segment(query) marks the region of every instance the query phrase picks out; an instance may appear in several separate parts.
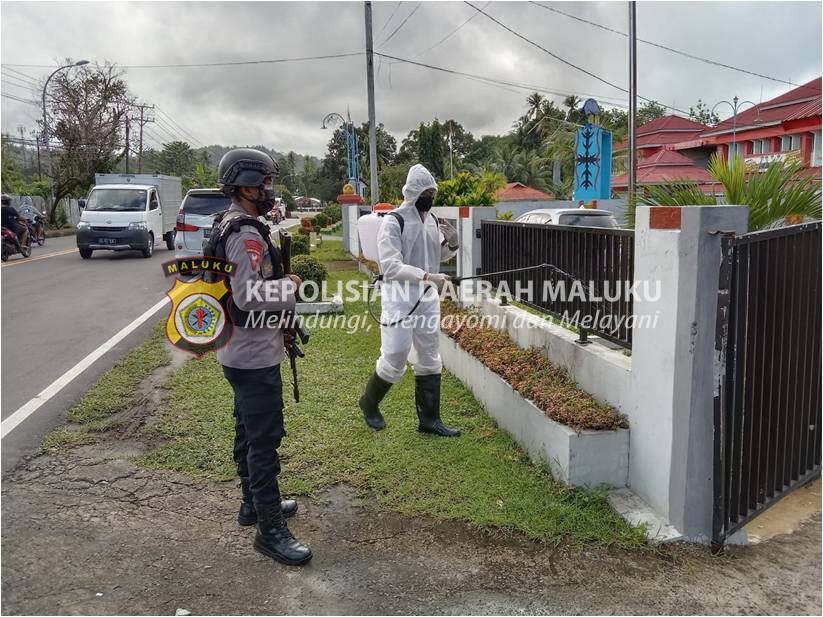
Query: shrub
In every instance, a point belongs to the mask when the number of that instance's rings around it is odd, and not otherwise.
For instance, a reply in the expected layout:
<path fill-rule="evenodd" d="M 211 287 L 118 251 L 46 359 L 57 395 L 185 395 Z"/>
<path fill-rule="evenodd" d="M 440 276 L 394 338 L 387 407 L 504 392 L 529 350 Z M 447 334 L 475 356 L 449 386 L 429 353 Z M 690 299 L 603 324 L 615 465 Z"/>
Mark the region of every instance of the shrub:
<path fill-rule="evenodd" d="M 496 191 L 506 185 L 506 178 L 500 174 L 488 173 L 477 175 L 466 172 L 460 172 L 454 178 L 441 181 L 438 185 L 438 190 L 434 206 L 490 206 L 494 204 Z"/>
<path fill-rule="evenodd" d="M 314 218 L 314 222 L 315 226 L 319 228 L 323 228 L 329 225 L 330 221 L 329 217 L 322 212 L 319 212 Z"/>
<path fill-rule="evenodd" d="M 301 229 L 305 229 L 309 232 L 313 232 L 316 231 L 314 224 L 312 219 L 308 217 L 301 218 Z"/>
<path fill-rule="evenodd" d="M 329 223 L 334 223 L 339 222 L 342 218 L 342 210 L 340 204 L 335 203 L 329 205 L 324 209 L 322 213 L 326 215 L 329 219 Z"/>
<path fill-rule="evenodd" d="M 309 234 L 312 233 L 310 229 L 303 227 L 301 227 L 296 230 L 296 237 L 304 237 L 308 238 Z"/>
<path fill-rule="evenodd" d="M 292 241 L 292 255 L 296 256 L 299 255 L 305 255 L 309 254 L 310 250 L 310 244 L 308 235 L 303 235 L 299 235 L 293 236 Z"/>
<path fill-rule="evenodd" d="M 310 255 L 298 255 L 292 259 L 291 265 L 293 273 L 300 277 L 305 282 L 310 281 L 314 281 L 319 289 L 328 274 L 327 268 L 316 258 Z M 300 295 L 302 300 L 302 292 Z"/>
<path fill-rule="evenodd" d="M 513 218 L 513 210 L 509 210 L 498 214 L 497 219 L 498 220 L 507 221 L 511 221 Z"/>

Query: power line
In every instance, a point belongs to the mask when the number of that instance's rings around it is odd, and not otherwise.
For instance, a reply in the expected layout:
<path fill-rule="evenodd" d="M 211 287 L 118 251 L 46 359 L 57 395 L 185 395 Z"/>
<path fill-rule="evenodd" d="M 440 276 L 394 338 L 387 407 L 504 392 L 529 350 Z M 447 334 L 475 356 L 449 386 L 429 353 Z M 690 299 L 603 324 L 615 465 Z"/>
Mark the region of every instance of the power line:
<path fill-rule="evenodd" d="M 417 4 L 410 13 L 391 34 L 378 46 L 382 47 L 391 40 L 391 39 L 407 22 L 417 11 L 421 7 L 422 2 L 418 2 Z"/>
<path fill-rule="evenodd" d="M 4 72 L 7 69 L 3 69 L 2 76 L 5 79 L 12 80 L 11 83 L 18 83 L 23 85 L 33 90 L 34 88 L 39 86 L 39 84 L 27 81 L 13 74 Z"/>
<path fill-rule="evenodd" d="M 169 121 L 172 125 L 176 126 L 179 130 L 190 138 L 202 147 L 206 148 L 206 145 L 198 139 L 191 133 L 186 130 L 179 124 L 171 118 L 169 114 L 157 106 L 155 106 L 156 110 L 162 114 L 165 119 Z"/>
<path fill-rule="evenodd" d="M 802 86 L 802 84 L 798 84 L 791 81 L 773 77 L 699 56 L 661 44 L 639 38 L 638 41 L 688 58 L 709 64 L 751 75 L 773 81 L 794 86 Z M 627 38 L 628 34 L 601 24 L 593 22 L 532 0 L 531 3 L 544 9 L 601 29 L 621 36 Z"/>
<path fill-rule="evenodd" d="M 11 94 L 5 92 L 1 92 L 0 96 L 24 103 L 39 107 L 40 107 L 40 102 L 35 101 L 30 99 L 24 99 Z"/>
<path fill-rule="evenodd" d="M 397 11 L 402 4 L 402 0 L 396 4 L 394 9 L 389 17 L 383 24 L 380 30 L 376 36 L 379 37 L 385 30 L 388 24 L 393 18 Z"/>
<path fill-rule="evenodd" d="M 471 16 L 451 31 L 448 34 L 433 45 L 411 57 L 416 58 L 421 57 L 430 51 L 444 42 L 476 17 L 480 13 L 476 10 Z M 484 10 L 490 3 L 490 1 L 483 6 Z"/>
<path fill-rule="evenodd" d="M 33 87 L 31 85 L 24 82 L 18 82 L 10 81 L 13 77 L 6 75 L 2 75 L 2 79 L 5 83 L 4 85 L 8 87 L 15 87 L 25 91 L 33 95 L 34 93 Z"/>
<path fill-rule="evenodd" d="M 537 48 L 564 64 L 622 92 L 629 93 L 628 89 L 622 87 L 608 80 L 561 57 L 537 43 L 519 33 L 469 2 L 464 0 L 464 2 L 509 32 L 533 46 Z M 684 110 L 661 103 L 638 95 L 638 98 L 648 102 L 653 102 L 665 108 L 673 110 L 688 116 L 688 112 Z"/>
<path fill-rule="evenodd" d="M 358 56 L 364 53 L 358 50 L 358 52 L 313 56 L 298 57 L 277 59 L 238 61 L 189 64 L 140 65 L 124 65 L 116 64 L 117 67 L 125 69 L 145 69 L 168 68 L 193 68 L 250 65 L 271 64 L 329 59 Z M 52 68 L 52 65 L 43 65 L 4 63 L 2 67 Z"/>
<path fill-rule="evenodd" d="M 27 74 L 10 67 L 6 65 L 2 65 L 8 70 L 22 78 L 24 78 L 30 81 L 34 84 L 39 85 L 39 80 Z"/>
<path fill-rule="evenodd" d="M 558 91 L 553 89 L 531 84 L 527 84 L 498 79 L 470 73 L 454 70 L 425 63 L 402 58 L 379 52 L 375 52 L 376 55 L 402 63 L 409 64 L 471 79 L 492 85 L 507 86 L 533 92 L 535 91 L 565 97 L 573 95 L 571 93 Z M 625 109 L 627 106 L 624 101 L 610 100 L 606 97 L 595 95 L 588 95 L 585 93 L 577 93 L 578 95 L 591 96 L 600 100 L 606 105 Z"/>

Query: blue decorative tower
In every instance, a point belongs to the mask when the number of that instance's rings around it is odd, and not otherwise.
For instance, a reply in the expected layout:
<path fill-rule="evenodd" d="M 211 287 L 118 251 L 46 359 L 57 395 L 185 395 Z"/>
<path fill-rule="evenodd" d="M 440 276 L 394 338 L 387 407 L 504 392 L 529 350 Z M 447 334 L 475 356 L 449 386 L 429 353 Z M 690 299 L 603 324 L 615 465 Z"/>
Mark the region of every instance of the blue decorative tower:
<path fill-rule="evenodd" d="M 585 125 L 579 128 L 576 133 L 575 152 L 574 199 L 588 202 L 597 199 L 609 199 L 611 195 L 612 136 L 610 131 L 602 128 L 599 124 L 600 108 L 596 101 L 590 98 L 584 103 L 583 110 L 586 120 Z"/>

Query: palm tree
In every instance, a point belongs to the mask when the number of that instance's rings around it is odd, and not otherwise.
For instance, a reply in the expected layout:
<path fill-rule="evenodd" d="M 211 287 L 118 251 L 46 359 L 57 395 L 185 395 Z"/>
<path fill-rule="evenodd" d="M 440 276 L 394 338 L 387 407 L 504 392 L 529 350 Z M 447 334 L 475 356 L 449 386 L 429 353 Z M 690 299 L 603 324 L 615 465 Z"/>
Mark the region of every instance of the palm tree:
<path fill-rule="evenodd" d="M 748 231 L 757 231 L 783 225 L 789 221 L 815 219 L 821 219 L 821 195 L 819 183 L 812 178 L 802 175 L 805 168 L 801 162 L 795 158 L 774 162 L 763 173 L 748 167 L 741 156 L 734 157 L 730 162 L 716 152 L 709 161 L 708 171 L 723 187 L 724 203 L 749 206 Z M 688 181 L 673 181 L 663 185 L 647 187 L 648 195 L 629 201 L 629 219 L 632 226 L 634 221 L 634 210 L 637 204 L 661 206 L 714 205 L 719 201 L 717 195 L 704 193 L 696 183 Z"/>
<path fill-rule="evenodd" d="M 535 119 L 541 111 L 544 99 L 544 96 L 537 92 L 530 94 L 527 100 L 528 109 L 527 113 L 527 117 L 531 119 Z"/>

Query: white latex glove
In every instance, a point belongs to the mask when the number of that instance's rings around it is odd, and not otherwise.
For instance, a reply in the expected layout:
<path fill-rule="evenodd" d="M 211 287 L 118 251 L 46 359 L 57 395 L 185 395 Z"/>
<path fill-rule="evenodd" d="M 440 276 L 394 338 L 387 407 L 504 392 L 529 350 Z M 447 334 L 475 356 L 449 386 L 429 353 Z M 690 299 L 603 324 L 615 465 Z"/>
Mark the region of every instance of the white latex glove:
<path fill-rule="evenodd" d="M 451 224 L 446 221 L 441 221 L 439 225 L 439 230 L 443 235 L 445 240 L 448 247 L 453 248 L 458 246 L 458 236 L 457 231 Z"/>
<path fill-rule="evenodd" d="M 438 292 L 441 292 L 446 283 L 451 278 L 447 275 L 442 273 L 426 273 L 423 280 L 435 286 Z"/>

